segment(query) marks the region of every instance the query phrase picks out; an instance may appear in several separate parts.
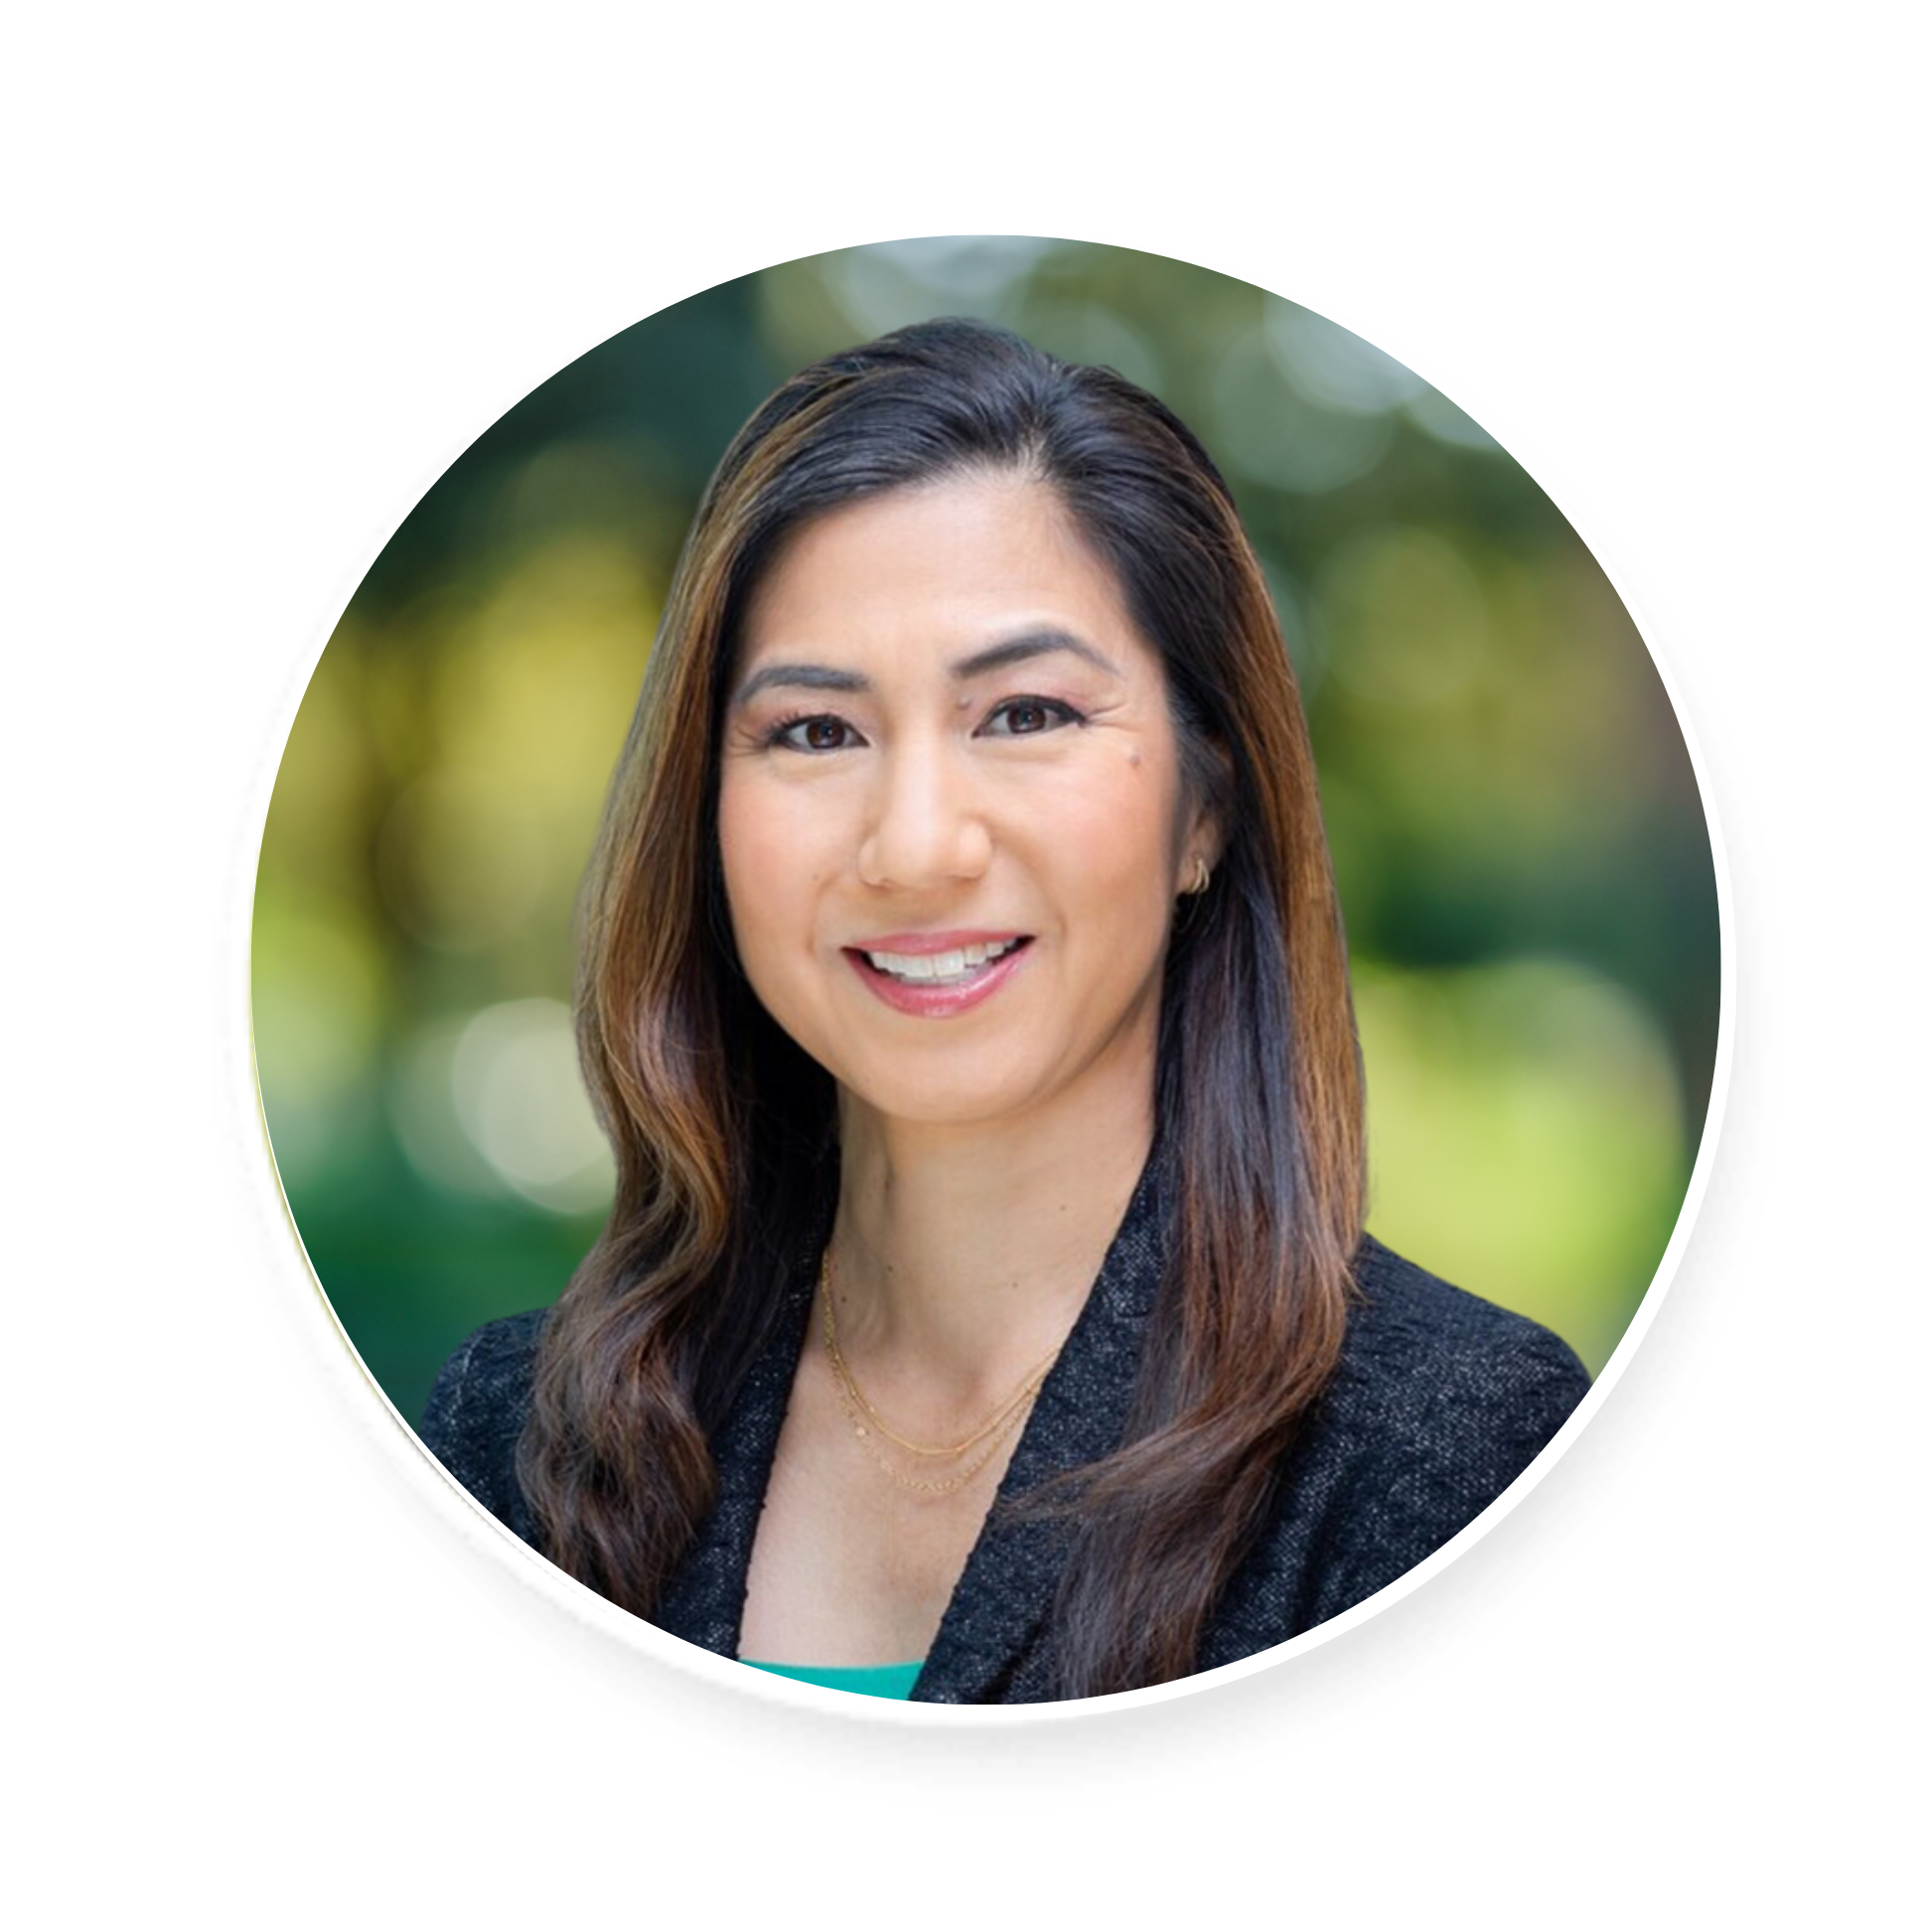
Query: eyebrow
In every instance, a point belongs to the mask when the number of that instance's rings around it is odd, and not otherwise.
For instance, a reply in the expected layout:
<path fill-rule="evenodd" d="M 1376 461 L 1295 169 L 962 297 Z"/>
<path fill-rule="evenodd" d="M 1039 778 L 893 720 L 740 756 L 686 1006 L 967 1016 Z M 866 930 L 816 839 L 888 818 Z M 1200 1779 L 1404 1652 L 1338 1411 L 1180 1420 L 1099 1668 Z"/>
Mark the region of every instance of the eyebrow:
<path fill-rule="evenodd" d="M 948 668 L 952 679 L 963 681 L 1055 653 L 1067 653 L 1115 677 L 1122 673 L 1107 656 L 1071 632 L 1049 628 L 1024 633 L 988 646 L 953 662 Z M 743 682 L 731 700 L 734 708 L 743 706 L 762 691 L 778 686 L 853 694 L 871 690 L 871 681 L 858 672 L 816 664 L 783 662 L 764 666 Z"/>
<path fill-rule="evenodd" d="M 792 663 L 775 663 L 763 667 L 744 681 L 731 700 L 733 707 L 741 707 L 763 690 L 775 687 L 789 687 L 837 692 L 862 692 L 870 689 L 870 681 L 858 673 L 818 665 Z"/>
<path fill-rule="evenodd" d="M 1058 652 L 1067 652 L 1111 675 L 1120 676 L 1119 669 L 1100 651 L 1072 633 L 1053 627 L 1025 633 L 992 645 L 956 662 L 949 668 L 953 678 L 963 680 Z"/>

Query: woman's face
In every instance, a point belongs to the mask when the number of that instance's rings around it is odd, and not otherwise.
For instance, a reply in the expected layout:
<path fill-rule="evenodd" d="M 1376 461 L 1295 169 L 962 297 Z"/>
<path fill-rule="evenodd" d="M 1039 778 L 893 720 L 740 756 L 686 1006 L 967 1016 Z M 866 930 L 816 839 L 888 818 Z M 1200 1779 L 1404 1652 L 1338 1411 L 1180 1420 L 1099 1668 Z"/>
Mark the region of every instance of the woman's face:
<path fill-rule="evenodd" d="M 1214 856 L 1207 829 L 1185 806 L 1162 665 L 1129 619 L 1120 588 L 1044 486 L 1013 475 L 986 475 L 913 488 L 857 503 L 807 525 L 784 550 L 752 599 L 723 726 L 719 825 L 726 890 L 738 952 L 755 992 L 778 1023 L 859 1103 L 895 1119 L 964 1124 L 1013 1118 L 1067 1098 L 1151 1092 L 1162 963 L 1175 896 L 1198 856 Z"/>

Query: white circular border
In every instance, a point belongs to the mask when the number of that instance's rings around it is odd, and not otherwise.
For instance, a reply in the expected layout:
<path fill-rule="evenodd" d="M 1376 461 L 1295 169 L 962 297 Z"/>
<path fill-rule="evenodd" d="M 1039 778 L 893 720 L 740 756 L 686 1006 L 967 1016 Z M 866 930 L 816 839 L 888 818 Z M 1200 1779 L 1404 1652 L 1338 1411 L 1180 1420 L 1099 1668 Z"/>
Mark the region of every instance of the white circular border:
<path fill-rule="evenodd" d="M 255 896 L 270 795 L 310 679 L 357 588 L 402 521 L 466 448 L 557 371 L 548 371 L 459 435 L 376 524 L 319 611 L 268 711 L 235 817 L 223 894 L 223 945 L 215 963 L 215 1011 L 230 1130 L 257 1227 L 298 1325 L 351 1414 L 419 1497 L 457 1534 L 537 1598 L 627 1651 L 740 1698 L 823 1715 L 913 1729 L 1014 1729 L 1138 1709 L 1237 1682 L 1318 1648 L 1377 1617 L 1473 1550 L 1550 1473 L 1593 1418 L 1639 1349 L 1685 1257 L 1716 1156 L 1735 1046 L 1735 907 L 1720 820 L 1696 729 L 1647 620 L 1583 523 L 1515 445 L 1429 373 L 1323 309 L 1313 309 L 1412 372 L 1476 421 L 1531 476 L 1586 545 L 1649 649 L 1696 770 L 1716 883 L 1722 966 L 1710 1100 L 1685 1201 L 1648 1292 L 1589 1392 L 1537 1457 L 1480 1515 L 1412 1569 L 1335 1618 L 1256 1656 L 1149 1689 L 1049 1704 L 919 1704 L 833 1691 L 724 1658 L 657 1628 L 569 1576 L 495 1520 L 433 1455 L 378 1385 L 335 1312 L 294 1220 L 270 1146 L 257 1070 L 251 976 Z M 1227 270 L 1189 262 L 1285 302 L 1296 299 Z M 589 344 L 555 368 L 563 369 L 600 344 Z"/>

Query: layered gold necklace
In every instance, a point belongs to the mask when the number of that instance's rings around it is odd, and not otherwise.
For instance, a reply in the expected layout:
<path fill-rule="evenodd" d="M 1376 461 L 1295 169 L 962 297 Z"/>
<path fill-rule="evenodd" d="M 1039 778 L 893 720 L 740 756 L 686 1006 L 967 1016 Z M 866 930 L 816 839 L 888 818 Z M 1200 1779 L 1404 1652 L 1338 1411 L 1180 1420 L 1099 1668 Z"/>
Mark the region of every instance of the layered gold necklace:
<path fill-rule="evenodd" d="M 956 1443 L 937 1445 L 917 1443 L 894 1431 L 860 1390 L 838 1345 L 834 1307 L 835 1266 L 827 1246 L 819 1276 L 824 1341 L 838 1391 L 841 1410 L 865 1453 L 897 1486 L 921 1495 L 938 1496 L 956 1493 L 986 1467 L 1024 1414 L 1061 1351 L 1057 1345 L 973 1431 Z M 970 1454 L 970 1460 L 945 1477 L 922 1477 L 902 1472 L 877 1444 L 881 1437 L 909 1455 L 932 1461 L 954 1460 Z"/>

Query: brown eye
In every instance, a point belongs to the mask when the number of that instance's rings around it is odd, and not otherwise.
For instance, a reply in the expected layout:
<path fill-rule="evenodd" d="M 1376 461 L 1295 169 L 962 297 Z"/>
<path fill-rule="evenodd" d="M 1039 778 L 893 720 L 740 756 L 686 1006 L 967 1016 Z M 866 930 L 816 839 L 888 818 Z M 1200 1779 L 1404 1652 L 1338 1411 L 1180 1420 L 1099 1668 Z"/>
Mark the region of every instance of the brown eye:
<path fill-rule="evenodd" d="M 1040 698 L 1020 698 L 1005 701 L 996 708 L 983 728 L 988 735 L 1034 735 L 1082 721 L 1071 707 L 1057 701 Z"/>
<path fill-rule="evenodd" d="M 792 749 L 813 752 L 831 752 L 841 750 L 857 742 L 856 735 L 844 721 L 832 715 L 815 715 L 789 721 L 777 727 L 770 742 Z"/>

